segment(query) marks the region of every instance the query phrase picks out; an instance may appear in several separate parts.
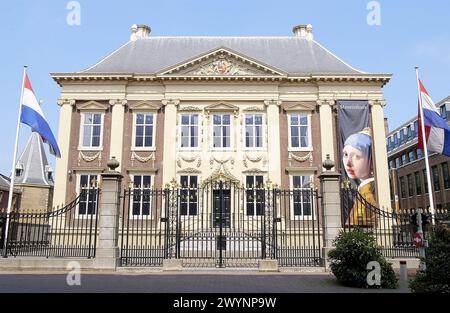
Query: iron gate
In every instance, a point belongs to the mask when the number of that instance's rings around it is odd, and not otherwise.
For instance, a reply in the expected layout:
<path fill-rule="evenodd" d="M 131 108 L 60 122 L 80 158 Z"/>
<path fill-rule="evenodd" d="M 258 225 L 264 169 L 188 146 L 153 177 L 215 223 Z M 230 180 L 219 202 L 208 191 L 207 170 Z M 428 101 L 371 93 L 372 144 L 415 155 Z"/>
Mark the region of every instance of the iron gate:
<path fill-rule="evenodd" d="M 256 267 L 260 259 L 277 259 L 281 266 L 320 266 L 322 259 L 321 244 L 322 240 L 321 221 L 319 217 L 317 203 L 317 192 L 311 189 L 293 190 L 283 190 L 262 186 L 242 186 L 238 182 L 221 180 L 197 186 L 189 186 L 161 189 L 138 186 L 125 190 L 123 200 L 122 220 L 120 232 L 121 266 L 161 266 L 164 259 L 183 259 L 183 266 L 192 267 Z"/>
<path fill-rule="evenodd" d="M 6 246 L 3 257 L 12 256 L 28 257 L 26 256 L 41 257 L 79 257 L 94 258 L 96 253 L 97 230 L 98 214 L 98 206 L 100 190 L 95 186 L 87 186 L 82 189 L 77 197 L 71 202 L 65 206 L 49 212 L 44 212 L 37 210 L 31 210 L 22 208 L 18 210 L 14 210 L 10 213 L 0 212 L 0 224 L 1 228 L 0 246 L 3 250 L 5 244 Z M 6 223 L 9 225 L 8 230 L 7 242 L 5 242 Z"/>

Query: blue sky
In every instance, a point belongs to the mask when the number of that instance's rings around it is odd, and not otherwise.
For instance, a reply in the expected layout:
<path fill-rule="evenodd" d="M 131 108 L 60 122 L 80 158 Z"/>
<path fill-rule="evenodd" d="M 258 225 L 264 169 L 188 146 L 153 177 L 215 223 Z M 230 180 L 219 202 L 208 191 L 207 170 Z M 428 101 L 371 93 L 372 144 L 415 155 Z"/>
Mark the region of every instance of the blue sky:
<path fill-rule="evenodd" d="M 30 78 L 38 98 L 43 100 L 43 109 L 56 135 L 58 128 L 58 107 L 59 87 L 50 77 L 49 72 L 67 72 L 81 70 L 93 64 L 128 40 L 131 25 L 135 23 L 150 25 L 153 36 L 291 36 L 293 25 L 312 23 L 315 39 L 351 65 L 368 72 L 389 73 L 395 74 L 392 80 L 385 88 L 385 96 L 388 103 L 385 113 L 389 120 L 391 130 L 417 113 L 417 89 L 415 80 L 414 65 L 421 66 L 421 77 L 431 96 L 436 102 L 450 94 L 449 78 L 450 68 L 450 1 L 437 0 L 433 2 L 380 0 L 381 16 L 381 26 L 370 26 L 367 22 L 367 4 L 371 1 L 361 0 L 336 1 L 332 0 L 280 0 L 276 1 L 254 0 L 238 0 L 216 1 L 212 0 L 160 1 L 129 0 L 125 1 L 80 0 L 81 25 L 71 27 L 66 20 L 70 12 L 66 7 L 70 0 L 14 0 L 0 3 L 0 39 L 2 43 L 0 51 L 0 90 L 2 97 L 2 131 L 0 135 L 2 150 L 0 157 L 0 173 L 10 174 L 23 64 L 28 64 Z M 19 150 L 23 148 L 30 133 L 29 126 L 23 125 L 21 131 Z M 49 160 L 54 166 L 54 157 Z"/>

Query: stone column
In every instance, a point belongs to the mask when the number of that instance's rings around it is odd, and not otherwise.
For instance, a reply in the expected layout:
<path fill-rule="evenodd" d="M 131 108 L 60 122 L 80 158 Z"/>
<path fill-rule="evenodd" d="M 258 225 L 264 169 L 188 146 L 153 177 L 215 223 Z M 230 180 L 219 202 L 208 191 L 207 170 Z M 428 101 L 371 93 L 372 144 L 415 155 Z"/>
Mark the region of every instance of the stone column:
<path fill-rule="evenodd" d="M 321 145 L 322 162 L 326 161 L 326 156 L 329 155 L 331 160 L 335 160 L 334 151 L 334 134 L 335 130 L 332 125 L 333 125 L 333 121 L 332 108 L 336 101 L 333 100 L 318 100 L 317 103 L 319 106 L 319 110 Z"/>
<path fill-rule="evenodd" d="M 122 175 L 114 169 L 120 166 L 118 161 L 113 157 L 107 164 L 110 169 L 108 172 L 102 174 L 101 190 L 98 217 L 98 228 L 99 232 L 96 253 L 96 257 L 94 261 L 94 268 L 102 270 L 115 270 L 118 264 L 119 258 L 118 236 L 119 230 L 120 201 L 121 183 Z"/>
<path fill-rule="evenodd" d="M 341 212 L 340 179 L 341 174 L 330 169 L 334 167 L 333 162 L 328 158 L 324 163 L 324 167 L 326 166 L 326 171 L 319 175 L 321 185 L 322 209 L 324 229 L 323 236 L 323 253 L 325 261 L 325 266 L 328 271 L 329 268 L 328 253 L 332 248 L 334 239 L 338 236 L 340 231 L 342 228 Z"/>
<path fill-rule="evenodd" d="M 277 100 L 265 100 L 264 102 L 267 107 L 267 127 L 268 145 L 267 149 L 268 153 L 269 177 L 273 182 L 279 186 L 281 186 L 281 158 L 280 135 L 280 111 L 281 101 Z"/>
<path fill-rule="evenodd" d="M 120 165 L 122 162 L 123 140 L 124 122 L 125 105 L 127 104 L 127 100 L 110 100 L 109 103 L 112 107 L 111 128 L 110 156 L 116 156 L 116 158 Z M 118 171 L 121 172 L 121 168 L 119 165 Z"/>
<path fill-rule="evenodd" d="M 178 100 L 166 99 L 161 101 L 165 107 L 164 110 L 164 146 L 163 153 L 164 157 L 163 168 L 163 180 L 162 185 L 170 184 L 171 180 L 176 177 L 176 155 L 177 119 L 177 105 L 181 102 Z"/>
<path fill-rule="evenodd" d="M 376 183 L 377 196 L 379 207 L 389 210 L 391 209 L 391 203 L 389 185 L 389 175 L 386 142 L 386 135 L 384 121 L 384 115 L 383 108 L 385 105 L 385 101 L 379 100 L 372 101 L 368 101 L 371 107 L 371 120 L 373 136 L 372 140 L 374 163 L 374 172 Z"/>
<path fill-rule="evenodd" d="M 68 172 L 68 167 L 70 143 L 70 139 L 72 115 L 72 108 L 75 104 L 75 100 L 61 99 L 57 101 L 60 108 L 59 124 L 58 135 L 58 143 L 61 154 L 61 158 L 56 158 L 55 179 L 53 201 L 53 207 L 65 205 L 66 201 L 66 195 Z"/>

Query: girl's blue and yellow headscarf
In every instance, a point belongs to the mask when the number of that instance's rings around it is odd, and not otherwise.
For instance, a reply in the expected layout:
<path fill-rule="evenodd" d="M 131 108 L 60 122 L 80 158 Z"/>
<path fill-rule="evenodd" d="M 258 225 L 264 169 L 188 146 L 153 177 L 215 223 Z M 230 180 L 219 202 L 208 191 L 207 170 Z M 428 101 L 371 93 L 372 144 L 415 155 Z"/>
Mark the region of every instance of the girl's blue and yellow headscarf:
<path fill-rule="evenodd" d="M 372 156 L 371 152 L 372 146 L 372 139 L 370 131 L 370 128 L 365 128 L 364 130 L 358 133 L 349 136 L 345 142 L 344 147 L 348 145 L 352 147 L 361 151 L 366 159 L 370 161 Z"/>

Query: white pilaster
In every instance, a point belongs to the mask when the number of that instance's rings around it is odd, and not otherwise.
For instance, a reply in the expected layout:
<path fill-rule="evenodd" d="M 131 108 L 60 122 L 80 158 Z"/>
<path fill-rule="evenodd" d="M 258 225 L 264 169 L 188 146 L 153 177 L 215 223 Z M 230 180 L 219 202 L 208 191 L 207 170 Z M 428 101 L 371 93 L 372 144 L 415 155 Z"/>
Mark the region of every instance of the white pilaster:
<path fill-rule="evenodd" d="M 277 100 L 265 100 L 264 102 L 267 107 L 268 146 L 267 149 L 268 153 L 268 157 L 269 177 L 271 181 L 281 187 L 281 160 L 280 133 L 280 126 L 279 113 L 281 101 Z"/>
<path fill-rule="evenodd" d="M 109 103 L 112 107 L 111 126 L 110 154 L 111 158 L 113 155 L 119 163 L 122 164 L 123 138 L 124 124 L 124 117 L 125 105 L 127 104 L 127 100 L 110 100 Z M 121 165 L 116 171 L 121 171 Z"/>
<path fill-rule="evenodd" d="M 165 107 L 164 110 L 164 146 L 163 153 L 164 157 L 163 164 L 163 186 L 170 183 L 173 178 L 176 178 L 176 145 L 177 127 L 176 123 L 177 119 L 177 106 L 180 102 L 179 100 L 165 99 L 161 101 Z"/>
<path fill-rule="evenodd" d="M 373 100 L 369 102 L 371 109 L 371 117 L 373 136 L 373 146 L 374 168 L 377 191 L 377 197 L 380 208 L 391 209 L 391 203 L 389 185 L 389 174 L 387 157 L 386 138 L 383 107 L 385 106 L 385 101 L 379 100 Z"/>
<path fill-rule="evenodd" d="M 53 207 L 64 205 L 66 201 L 66 194 L 68 174 L 68 165 L 70 144 L 70 140 L 72 113 L 72 108 L 75 104 L 75 100 L 61 99 L 57 101 L 60 108 L 59 124 L 58 135 L 58 143 L 61 154 L 61 158 L 56 158 L 55 179 L 53 201 Z"/>
<path fill-rule="evenodd" d="M 321 145 L 321 150 L 322 164 L 326 159 L 327 154 L 329 154 L 331 160 L 335 160 L 334 151 L 334 132 L 332 114 L 332 107 L 336 102 L 333 100 L 318 100 L 317 102 L 319 106 L 319 110 Z"/>

